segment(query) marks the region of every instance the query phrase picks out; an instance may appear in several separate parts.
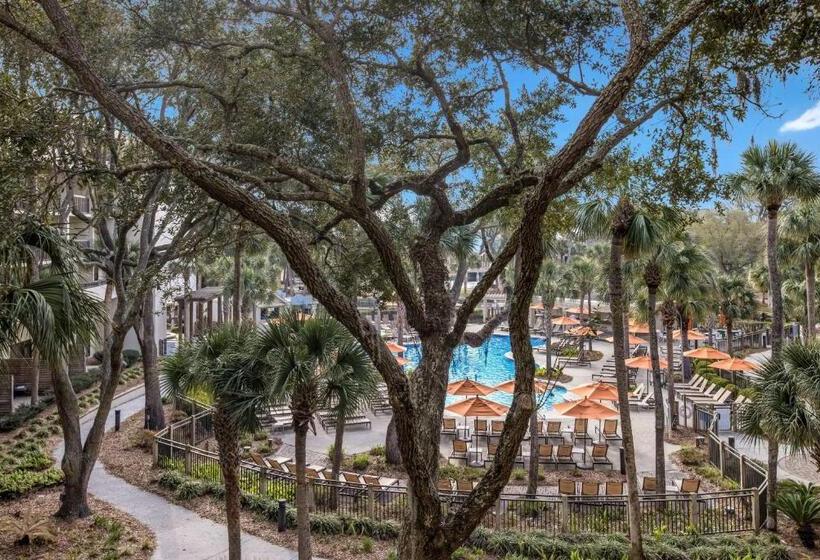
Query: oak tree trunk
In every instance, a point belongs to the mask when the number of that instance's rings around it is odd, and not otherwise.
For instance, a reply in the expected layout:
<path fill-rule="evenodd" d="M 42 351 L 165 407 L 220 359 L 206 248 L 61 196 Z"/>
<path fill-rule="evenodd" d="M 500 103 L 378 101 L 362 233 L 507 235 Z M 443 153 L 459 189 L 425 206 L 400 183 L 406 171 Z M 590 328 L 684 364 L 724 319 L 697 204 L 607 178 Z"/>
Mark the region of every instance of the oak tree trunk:
<path fill-rule="evenodd" d="M 145 390 L 145 416 L 144 427 L 149 430 L 156 431 L 165 428 L 165 421 L 157 361 L 157 350 L 154 323 L 154 288 L 148 288 L 144 298 L 142 313 L 142 335 L 140 339 Z"/>
<path fill-rule="evenodd" d="M 625 231 L 630 217 L 631 204 L 621 201 L 617 208 L 612 230 L 609 270 L 609 288 L 611 313 L 613 320 L 614 354 L 618 394 L 620 403 L 627 403 L 629 390 L 628 372 L 626 368 L 624 346 L 629 337 L 622 321 L 617 319 L 624 318 L 622 257 Z M 639 500 L 635 451 L 629 407 L 624 404 L 619 409 L 622 431 L 622 442 L 624 450 L 627 475 L 627 495 L 629 515 L 629 539 L 630 543 L 629 556 L 630 560 L 641 560 L 643 556 L 640 522 L 641 516 Z"/>
<path fill-rule="evenodd" d="M 239 431 L 236 425 L 222 409 L 218 403 L 213 413 L 214 433 L 219 449 L 219 463 L 224 482 L 227 530 L 228 534 L 228 560 L 241 560 L 241 528 L 240 521 L 241 495 L 238 472 L 240 462 L 239 451 Z"/>
<path fill-rule="evenodd" d="M 395 420 L 395 418 L 391 416 L 386 432 L 385 441 L 386 463 L 394 465 L 400 465 L 402 461 L 401 454 Z"/>

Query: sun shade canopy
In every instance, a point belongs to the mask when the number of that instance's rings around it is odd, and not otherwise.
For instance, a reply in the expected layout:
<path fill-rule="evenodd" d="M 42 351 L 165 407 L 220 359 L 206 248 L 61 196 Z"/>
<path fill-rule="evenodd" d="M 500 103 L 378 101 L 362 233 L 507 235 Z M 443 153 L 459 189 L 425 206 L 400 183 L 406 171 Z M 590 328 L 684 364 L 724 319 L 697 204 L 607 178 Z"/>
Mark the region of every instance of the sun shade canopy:
<path fill-rule="evenodd" d="M 479 395 L 486 396 L 496 391 L 496 389 L 478 382 L 467 379 L 462 380 L 450 383 L 447 387 L 447 393 L 453 395 L 460 395 L 464 396 Z"/>
<path fill-rule="evenodd" d="M 650 356 L 641 356 L 639 357 L 631 358 L 625 360 L 625 365 L 630 368 L 641 369 L 652 369 L 651 359 Z M 664 358 L 659 358 L 659 367 L 664 368 L 668 367 L 668 363 Z"/>
<path fill-rule="evenodd" d="M 617 411 L 598 402 L 585 397 L 580 400 L 560 403 L 553 406 L 554 410 L 566 416 L 577 418 L 596 419 L 607 419 L 618 415 Z"/>
<path fill-rule="evenodd" d="M 479 397 L 473 397 L 445 407 L 447 411 L 466 417 L 495 417 L 505 415 L 509 409 L 504 405 Z"/>

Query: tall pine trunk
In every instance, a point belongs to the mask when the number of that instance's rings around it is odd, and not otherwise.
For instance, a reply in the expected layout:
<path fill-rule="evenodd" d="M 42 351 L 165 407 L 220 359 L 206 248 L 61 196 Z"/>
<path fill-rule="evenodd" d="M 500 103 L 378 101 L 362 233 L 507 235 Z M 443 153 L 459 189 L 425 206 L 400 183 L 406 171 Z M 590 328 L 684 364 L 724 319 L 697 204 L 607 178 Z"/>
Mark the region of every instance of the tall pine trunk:
<path fill-rule="evenodd" d="M 227 531 L 228 535 L 228 560 L 241 560 L 241 532 L 240 519 L 241 497 L 238 472 L 240 462 L 239 451 L 239 431 L 236 425 L 217 403 L 213 414 L 214 427 L 214 435 L 219 448 L 219 463 L 224 482 Z"/>
<path fill-rule="evenodd" d="M 614 353 L 618 396 L 622 405 L 619 409 L 622 431 L 622 442 L 624 450 L 627 475 L 627 495 L 629 515 L 629 539 L 630 543 L 629 556 L 630 560 L 642 560 L 643 554 L 640 522 L 641 518 L 638 489 L 635 449 L 632 431 L 630 411 L 627 405 L 629 389 L 628 373 L 625 364 L 625 341 L 628 341 L 628 334 L 621 319 L 624 315 L 622 258 L 625 234 L 632 212 L 630 203 L 621 201 L 616 208 L 616 215 L 613 221 L 609 269 L 609 285 L 611 313 L 613 320 Z"/>
<path fill-rule="evenodd" d="M 140 341 L 145 389 L 145 416 L 144 427 L 149 430 L 156 431 L 165 428 L 165 421 L 157 361 L 157 350 L 154 323 L 154 288 L 148 288 L 144 298 L 142 313 L 142 335 Z"/>
<path fill-rule="evenodd" d="M 312 556 L 312 549 L 310 529 L 308 483 L 305 472 L 306 462 L 306 442 L 309 423 L 309 417 L 294 414 L 295 440 L 296 484 L 297 527 L 298 549 L 298 560 L 310 560 Z"/>
<path fill-rule="evenodd" d="M 242 318 L 242 262 L 243 244 L 241 240 L 237 240 L 234 247 L 233 266 L 233 288 L 232 311 L 232 319 L 234 323 L 240 323 Z"/>
<path fill-rule="evenodd" d="M 650 358 L 652 370 L 655 417 L 655 473 L 658 493 L 664 493 L 666 488 L 665 471 L 665 454 L 664 450 L 665 420 L 661 382 L 661 370 L 660 366 L 656 314 L 657 284 L 660 280 L 660 275 L 656 265 L 650 264 L 647 268 L 645 275 L 647 279 L 648 295 L 647 307 L 648 317 Z"/>
<path fill-rule="evenodd" d="M 808 261 L 805 265 L 806 306 L 807 330 L 807 341 L 812 341 L 815 337 L 816 282 L 815 271 L 815 266 L 813 261 Z"/>

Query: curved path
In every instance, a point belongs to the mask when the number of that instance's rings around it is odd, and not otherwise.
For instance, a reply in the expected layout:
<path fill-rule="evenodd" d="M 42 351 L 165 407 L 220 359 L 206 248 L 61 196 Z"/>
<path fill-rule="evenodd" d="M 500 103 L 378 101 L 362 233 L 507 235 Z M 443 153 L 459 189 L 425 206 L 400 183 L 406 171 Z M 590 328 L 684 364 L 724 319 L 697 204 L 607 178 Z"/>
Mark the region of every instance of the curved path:
<path fill-rule="evenodd" d="M 164 560 L 176 560 L 180 559 L 205 560 L 227 558 L 227 532 L 225 526 L 205 518 L 189 510 L 171 503 L 158 495 L 142 490 L 107 472 L 102 464 L 98 461 L 92 473 L 89 489 L 91 494 L 129 514 L 151 529 L 156 537 L 157 546 L 152 558 Z M 297 560 L 297 552 L 276 546 L 261 539 L 243 532 L 242 537 L 242 557 L 249 560 Z M 115 397 L 107 423 L 107 429 L 114 428 L 114 409 L 120 409 L 123 420 L 144 410 L 144 388 L 140 386 Z M 84 439 L 90 428 L 95 411 L 91 411 L 80 420 Z M 63 456 L 63 444 L 54 449 L 53 455 L 58 462 Z"/>

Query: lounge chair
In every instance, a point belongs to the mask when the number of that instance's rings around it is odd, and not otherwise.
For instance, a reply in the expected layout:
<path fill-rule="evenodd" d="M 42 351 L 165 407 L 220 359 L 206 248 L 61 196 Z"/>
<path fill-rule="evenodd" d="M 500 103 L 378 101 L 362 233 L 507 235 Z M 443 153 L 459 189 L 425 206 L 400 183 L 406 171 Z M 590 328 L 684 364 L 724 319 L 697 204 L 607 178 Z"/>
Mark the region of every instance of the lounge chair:
<path fill-rule="evenodd" d="M 643 477 L 642 486 L 642 493 L 655 493 L 657 486 L 656 477 Z"/>
<path fill-rule="evenodd" d="M 684 398 L 684 402 L 691 402 L 695 404 L 725 404 L 731 396 L 731 392 L 724 388 L 719 391 L 714 395 L 701 398 L 699 397 L 690 397 L 688 396 Z"/>
<path fill-rule="evenodd" d="M 349 484 L 355 484 L 362 485 L 364 484 L 360 476 L 356 473 L 349 472 L 345 471 L 340 472 L 343 481 Z"/>
<path fill-rule="evenodd" d="M 562 425 L 561 421 L 547 421 L 546 435 L 549 440 L 556 438 L 563 442 L 564 440 L 563 434 L 561 430 Z"/>
<path fill-rule="evenodd" d="M 468 446 L 467 442 L 456 439 L 452 440 L 452 451 L 448 459 L 448 463 L 452 459 L 463 459 L 466 465 L 468 458 Z"/>
<path fill-rule="evenodd" d="M 593 468 L 594 469 L 596 465 L 601 465 L 608 466 L 610 470 L 614 467 L 611 461 L 608 457 L 608 444 L 594 444 L 592 450 L 591 456 L 592 460 Z"/>
<path fill-rule="evenodd" d="M 456 418 L 446 417 L 442 419 L 442 426 L 441 435 L 450 435 L 455 436 L 457 432 L 457 427 Z"/>
<path fill-rule="evenodd" d="M 461 492 L 470 492 L 474 489 L 474 484 L 470 481 L 458 479 L 456 482 L 456 491 Z"/>
<path fill-rule="evenodd" d="M 623 482 L 617 481 L 607 481 L 605 485 L 605 494 L 608 496 L 620 496 L 624 494 L 624 486 Z"/>
<path fill-rule="evenodd" d="M 595 496 L 599 495 L 600 485 L 598 482 L 590 481 L 582 481 L 581 486 L 581 496 Z"/>
<path fill-rule="evenodd" d="M 494 461 L 498 446 L 498 443 L 488 443 L 487 452 L 485 459 L 485 465 Z"/>
<path fill-rule="evenodd" d="M 691 378 L 689 383 L 676 384 L 676 389 L 691 389 L 703 386 L 705 378 L 699 374 L 696 374 Z"/>
<path fill-rule="evenodd" d="M 305 476 L 310 479 L 326 480 L 323 474 L 319 471 L 313 468 L 305 467 Z"/>
<path fill-rule="evenodd" d="M 489 435 L 488 423 L 487 420 L 481 419 L 475 419 L 474 422 L 474 432 L 473 430 L 474 435 L 482 435 L 484 436 Z"/>
<path fill-rule="evenodd" d="M 453 483 L 451 479 L 440 479 L 437 483 L 437 488 L 439 492 L 453 492 Z"/>
<path fill-rule="evenodd" d="M 573 446 L 569 444 L 562 444 L 557 446 L 556 457 L 557 464 L 563 464 L 576 465 L 572 454 L 573 450 Z"/>
<path fill-rule="evenodd" d="M 699 479 L 691 478 L 685 478 L 681 480 L 679 484 L 677 482 L 675 485 L 680 493 L 694 494 L 698 493 L 701 481 Z"/>
<path fill-rule="evenodd" d="M 538 447 L 538 463 L 541 464 L 552 465 L 556 465 L 556 459 L 553 454 L 553 444 L 540 444 Z"/>
<path fill-rule="evenodd" d="M 628 394 L 628 406 L 636 406 L 640 404 L 645 397 L 645 392 L 646 393 L 644 384 L 638 384 L 635 389 Z"/>
<path fill-rule="evenodd" d="M 576 495 L 577 491 L 575 482 L 570 480 L 564 479 L 560 479 L 558 485 L 558 490 L 559 494 L 564 495 Z"/>
<path fill-rule="evenodd" d="M 393 486 L 398 484 L 398 480 L 390 478 L 380 478 L 376 476 L 364 474 L 362 475 L 362 479 L 365 484 L 370 487 L 376 487 L 383 488 Z"/>
<path fill-rule="evenodd" d="M 605 442 L 616 441 L 621 441 L 622 439 L 621 435 L 618 432 L 618 425 L 619 421 L 616 419 L 608 419 L 604 421 L 602 435 Z"/>
<path fill-rule="evenodd" d="M 573 440 L 574 442 L 579 440 L 586 441 L 592 441 L 592 437 L 588 433 L 588 419 L 584 418 L 576 418 L 574 424 L 574 429 L 572 433 Z"/>
<path fill-rule="evenodd" d="M 500 435 L 504 428 L 504 421 L 494 420 L 491 423 L 491 435 L 496 436 Z"/>
<path fill-rule="evenodd" d="M 716 391 L 717 387 L 714 383 L 709 383 L 702 389 L 690 389 L 688 390 L 684 389 L 675 391 L 676 395 L 681 398 L 692 395 L 711 395 Z"/>

